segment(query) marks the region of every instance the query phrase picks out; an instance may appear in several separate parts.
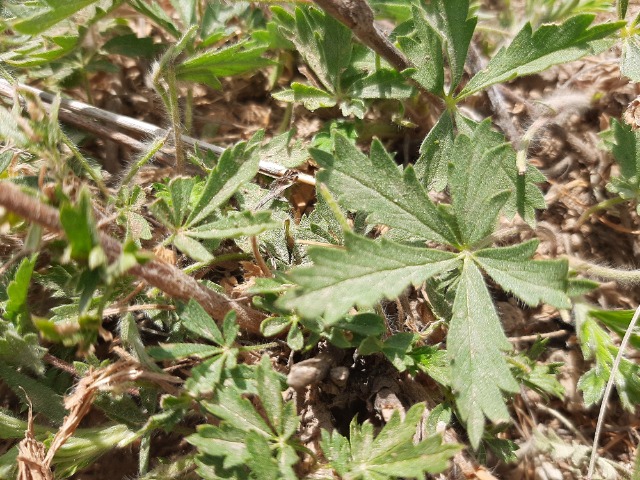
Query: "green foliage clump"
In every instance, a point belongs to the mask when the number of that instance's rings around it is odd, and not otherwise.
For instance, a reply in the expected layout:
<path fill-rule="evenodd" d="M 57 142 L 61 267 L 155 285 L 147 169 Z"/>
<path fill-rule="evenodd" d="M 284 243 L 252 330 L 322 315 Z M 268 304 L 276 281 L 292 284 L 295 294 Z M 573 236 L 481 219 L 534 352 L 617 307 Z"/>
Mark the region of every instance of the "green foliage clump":
<path fill-rule="evenodd" d="M 627 330 L 631 315 L 588 308 L 580 297 L 598 284 L 576 279 L 566 259 L 538 259 L 538 239 L 504 243 L 499 220 L 518 217 L 532 228 L 545 202 L 540 186 L 545 175 L 518 157 L 519 140 L 498 132 L 490 119 L 474 121 L 462 106 L 499 84 L 603 51 L 622 39 L 622 74 L 639 80 L 638 18 L 626 22 L 628 2 L 617 2 L 617 21 L 594 25 L 595 15 L 608 2 L 548 2 L 526 2 L 529 18 L 481 69 L 467 69 L 474 36 L 483 22 L 477 5 L 466 0 L 371 0 L 374 10 L 394 24 L 388 37 L 365 37 L 330 11 L 301 3 L 257 7 L 248 3 L 171 0 L 171 13 L 154 0 L 9 1 L 3 7 L 0 64 L 3 86 L 36 79 L 58 91 L 79 86 L 91 104 L 94 74 L 120 73 L 122 58 L 143 65 L 171 127 L 156 136 L 119 176 L 109 174 L 80 147 L 85 135 L 64 131 L 57 120 L 71 113 L 60 95 L 48 102 L 21 87 L 0 109 L 0 190 L 17 187 L 15 199 L 1 197 L 0 225 L 23 243 L 0 272 L 0 378 L 25 406 L 40 414 L 34 437 L 48 447 L 56 427 L 72 435 L 54 459 L 56 478 L 67 478 L 111 448 L 139 441 L 139 478 L 292 479 L 313 475 L 351 480 L 417 478 L 445 471 L 464 445 L 445 442 L 433 424 L 460 427 L 460 438 L 482 459 L 488 448 L 504 461 L 514 461 L 517 444 L 498 435 L 509 427 L 511 399 L 525 386 L 545 396 L 563 397 L 564 391 L 556 376 L 560 364 L 539 361 L 547 342 L 539 341 L 527 352 L 515 352 L 503 328 L 494 298 L 511 297 L 530 309 L 546 304 L 574 318 L 583 355 L 596 363 L 578 382 L 587 406 L 600 402 L 612 377 L 623 406 L 631 411 L 640 401 L 639 367 L 625 358 L 614 372 L 618 348 L 610 336 Z M 315 436 L 307 434 L 310 403 L 348 382 L 343 378 L 327 384 L 326 373 L 348 364 L 351 371 L 374 363 L 396 369 L 406 378 L 431 377 L 440 403 L 427 415 L 423 402 L 404 397 L 388 417 L 350 415 L 340 426 L 319 418 Z M 189 138 L 196 120 L 195 85 L 227 95 L 229 78 L 262 74 L 274 100 L 287 105 L 279 131 L 270 138 L 263 130 L 224 149 Z M 77 379 L 114 364 L 115 353 L 149 373 L 134 385 L 110 377 L 86 398 L 109 422 L 92 429 L 69 428 L 70 392 Z M 621 169 L 607 187 L 617 197 L 596 209 L 640 198 L 639 132 L 614 119 L 604 138 Z M 412 118 L 431 119 L 414 163 L 400 166 L 384 134 L 412 123 Z M 435 321 L 423 330 L 394 323 L 387 307 L 403 308 L 402 298 L 419 290 Z M 160 430 L 185 437 L 191 448 L 150 472 L 152 434 Z M 297 139 L 291 124 L 297 105 L 331 118 L 308 146 Z M 146 185 L 140 174 L 156 155 L 174 155 L 176 168 Z M 305 389 L 280 373 L 320 350 Z M 0 438 L 21 438 L 26 424 L 3 410 Z M 17 447 L 0 456 L 0 477 L 14 475 Z M 306 182 L 309 205 L 291 208 L 297 184 Z M 153 35 L 141 36 L 130 19 L 131 11 L 152 26 Z M 283 73 L 298 66 L 307 81 Z M 385 48 L 398 54 L 394 62 L 381 53 Z M 17 195 L 32 207 L 18 209 Z M 442 341 L 429 341 L 436 328 Z"/>

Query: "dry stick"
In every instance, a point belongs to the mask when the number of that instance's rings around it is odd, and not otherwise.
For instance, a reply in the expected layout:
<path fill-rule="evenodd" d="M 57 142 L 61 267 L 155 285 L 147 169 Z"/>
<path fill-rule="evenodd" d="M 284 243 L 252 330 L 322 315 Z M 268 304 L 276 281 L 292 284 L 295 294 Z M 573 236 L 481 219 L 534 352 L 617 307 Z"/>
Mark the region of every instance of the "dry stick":
<path fill-rule="evenodd" d="M 603 397 L 596 427 L 587 476 L 587 480 L 591 480 L 595 467 L 598 445 L 604 422 L 608 402 L 618 369 L 625 351 L 640 315 L 640 306 L 638 306 L 621 342 L 620 346 L 612 367 L 609 379 L 606 386 Z"/>
<path fill-rule="evenodd" d="M 167 130 L 145 122 L 126 116 L 110 112 L 84 103 L 79 101 L 62 98 L 60 102 L 60 112 L 68 111 L 89 119 L 99 120 L 113 126 L 122 128 L 128 131 L 155 137 L 162 137 L 167 134 Z M 221 155 L 225 148 L 184 135 L 182 135 L 182 141 L 191 147 Z M 276 163 L 260 160 L 259 167 L 261 173 L 273 177 L 281 177 L 287 174 L 290 170 Z M 54 95 L 24 84 L 16 84 L 17 88 L 31 93 L 39 97 L 44 102 L 50 104 L 56 99 Z M 14 96 L 14 86 L 0 77 L 0 95 L 13 100 Z M 298 173 L 294 181 L 315 186 L 315 178 L 311 175 L 303 173 Z"/>
<path fill-rule="evenodd" d="M 229 311 L 235 310 L 239 327 L 251 333 L 258 334 L 261 321 L 266 317 L 263 313 L 224 296 L 210 289 L 205 287 L 173 265 L 157 259 L 154 259 L 142 265 L 136 265 L 127 271 L 143 279 L 149 284 L 156 287 L 171 296 L 183 300 L 195 299 L 216 321 L 221 321 Z M 33 197 L 21 191 L 19 187 L 7 182 L 1 182 L 0 187 L 0 204 L 10 211 L 30 221 L 41 225 L 58 233 L 63 233 L 58 211 L 53 208 L 42 203 Z M 122 251 L 122 246 L 118 240 L 106 234 L 101 232 L 100 237 L 101 244 L 107 256 L 111 261 L 115 261 L 120 255 Z"/>

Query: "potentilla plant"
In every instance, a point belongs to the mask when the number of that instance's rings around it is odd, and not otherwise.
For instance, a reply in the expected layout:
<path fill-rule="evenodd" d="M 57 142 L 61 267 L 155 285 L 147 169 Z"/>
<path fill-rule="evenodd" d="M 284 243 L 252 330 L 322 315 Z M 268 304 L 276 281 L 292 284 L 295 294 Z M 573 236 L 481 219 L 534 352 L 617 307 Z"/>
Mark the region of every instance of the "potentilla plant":
<path fill-rule="evenodd" d="M 75 0 L 71 2 L 9 2 L 4 8 L 1 61 L 8 102 L 0 107 L 0 201 L 3 227 L 17 243 L 1 270 L 0 378 L 43 425 L 27 425 L 34 458 L 24 460 L 24 443 L 0 457 L 3 475 L 38 465 L 48 475 L 63 478 L 94 461 L 105 449 L 85 445 L 88 438 L 108 447 L 139 441 L 140 478 L 294 479 L 303 477 L 357 479 L 416 478 L 444 471 L 464 447 L 484 459 L 487 447 L 505 461 L 513 460 L 517 444 L 499 436 L 509 423 L 511 401 L 525 386 L 543 395 L 563 396 L 556 364 L 537 361 L 547 345 L 540 340 L 528 352 L 514 352 L 501 324 L 494 297 L 498 293 L 530 307 L 546 304 L 574 317 L 584 355 L 596 364 L 579 380 L 587 405 L 601 400 L 607 380 L 614 381 L 626 409 L 634 409 L 639 397 L 638 368 L 625 359 L 614 372 L 614 357 L 619 351 L 602 325 L 619 334 L 630 325 L 629 312 L 619 317 L 588 306 L 583 296 L 599 284 L 578 278 L 566 259 L 537 259 L 538 240 L 505 244 L 498 225 L 517 216 L 532 227 L 545 203 L 540 187 L 546 177 L 526 160 L 527 141 L 509 128 L 493 86 L 606 50 L 622 38 L 622 73 L 638 82 L 637 19 L 625 22 L 629 2 L 617 2 L 618 21 L 593 24 L 604 3 L 563 2 L 556 10 L 546 1 L 544 15 L 557 23 L 526 23 L 482 65 L 473 41 L 483 11 L 466 0 L 341 2 L 337 0 L 254 6 L 242 3 Z M 113 177 L 76 144 L 83 139 L 60 128 L 59 118 L 74 123 L 72 105 L 59 96 L 52 101 L 17 82 L 42 78 L 53 89 L 81 85 L 89 102 L 93 97 L 91 70 L 106 75 L 121 68 L 114 54 L 147 64 L 148 82 L 169 120 L 148 144 L 128 142 L 142 152 Z M 196 84 L 223 91 L 230 77 L 265 71 L 273 100 L 288 105 L 277 135 L 259 132 L 224 149 L 192 139 Z M 427 411 L 421 399 L 395 397 L 377 418 L 318 419 L 316 432 L 307 431 L 314 406 L 327 391 L 353 387 L 340 371 L 383 365 L 401 372 L 406 382 L 427 374 L 438 388 L 438 405 Z M 413 165 L 402 166 L 380 139 L 361 143 L 378 113 L 390 113 L 398 125 L 409 125 L 408 111 L 422 105 L 433 120 Z M 638 199 L 638 133 L 615 119 L 605 138 L 622 170 L 607 187 L 621 197 L 597 208 Z M 78 429 L 69 412 L 84 380 L 115 369 L 117 355 L 127 360 L 129 376 L 101 383 L 83 397 L 84 406 L 101 410 L 108 421 L 99 428 Z M 433 324 L 411 331 L 385 311 L 390 302 L 397 304 L 420 289 Z M 188 444 L 172 462 L 150 471 L 151 440 L 159 430 L 184 437 Z M 308 145 L 294 139 L 290 119 L 297 107 L 334 117 Z M 462 106 L 487 91 L 497 122 L 469 118 Z M 160 155 L 176 160 L 170 173 L 146 184 L 141 174 Z M 308 205 L 293 210 L 289 192 L 302 182 L 316 187 Z M 3 438 L 17 438 L 18 413 L 2 412 L 10 425 L 0 429 Z M 372 6 L 396 23 L 387 37 L 375 22 Z M 154 25 L 148 37 L 134 30 L 132 15 Z M 296 64 L 307 79 L 289 81 L 284 74 Z M 458 430 L 457 441 L 443 440 L 442 429 Z M 77 465 L 70 465 L 69 454 L 82 446 Z M 117 318 L 117 328 L 105 329 L 104 318 Z M 37 292 L 45 292 L 43 302 L 30 301 Z M 442 341 L 428 342 L 436 328 Z M 104 111 L 98 120 L 114 120 Z"/>

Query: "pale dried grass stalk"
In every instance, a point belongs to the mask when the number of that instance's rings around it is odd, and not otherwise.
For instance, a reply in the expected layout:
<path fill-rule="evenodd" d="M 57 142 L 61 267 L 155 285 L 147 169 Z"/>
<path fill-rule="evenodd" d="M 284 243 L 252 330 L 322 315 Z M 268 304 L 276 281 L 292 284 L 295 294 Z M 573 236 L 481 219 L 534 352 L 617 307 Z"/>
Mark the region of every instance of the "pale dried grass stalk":
<path fill-rule="evenodd" d="M 46 452 L 43 444 L 35 439 L 31 407 L 29 411 L 28 428 L 25 434 L 25 438 L 19 443 L 18 465 L 19 471 L 18 480 L 54 480 L 51 468 L 56 453 L 75 432 L 82 420 L 90 410 L 98 391 L 121 391 L 131 382 L 142 379 L 164 386 L 183 382 L 180 378 L 163 373 L 147 371 L 135 360 L 127 359 L 117 361 L 103 368 L 89 371 L 77 384 L 73 392 L 64 399 L 64 405 L 69 412 L 54 437 L 49 448 Z"/>

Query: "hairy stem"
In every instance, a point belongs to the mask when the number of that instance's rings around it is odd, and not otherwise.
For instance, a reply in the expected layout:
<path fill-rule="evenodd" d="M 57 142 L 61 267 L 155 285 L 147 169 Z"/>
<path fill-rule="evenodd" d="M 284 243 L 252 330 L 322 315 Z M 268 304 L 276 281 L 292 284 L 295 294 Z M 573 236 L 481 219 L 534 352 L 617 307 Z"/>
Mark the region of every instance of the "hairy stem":
<path fill-rule="evenodd" d="M 148 163 L 165 144 L 171 132 L 167 132 L 163 137 L 156 139 L 147 152 L 135 163 L 131 164 L 122 181 L 120 182 L 119 189 L 128 185 L 135 176 L 141 167 Z"/>
<path fill-rule="evenodd" d="M 180 112 L 178 96 L 177 82 L 173 65 L 169 65 L 167 69 L 165 77 L 168 89 L 168 108 L 171 119 L 174 141 L 176 161 L 176 171 L 178 175 L 182 175 L 184 172 L 184 148 L 182 140 L 182 124 L 180 116 Z"/>
<path fill-rule="evenodd" d="M 101 177 L 95 171 L 84 156 L 78 149 L 77 147 L 65 133 L 60 130 L 61 141 L 70 149 L 74 156 L 76 158 L 83 168 L 96 184 L 105 198 L 109 198 L 110 194 Z"/>
<path fill-rule="evenodd" d="M 597 265 L 574 257 L 569 257 L 569 261 L 572 268 L 585 275 L 594 277 L 609 281 L 616 281 L 621 284 L 632 285 L 640 283 L 640 270 L 622 270 L 614 268 Z"/>

